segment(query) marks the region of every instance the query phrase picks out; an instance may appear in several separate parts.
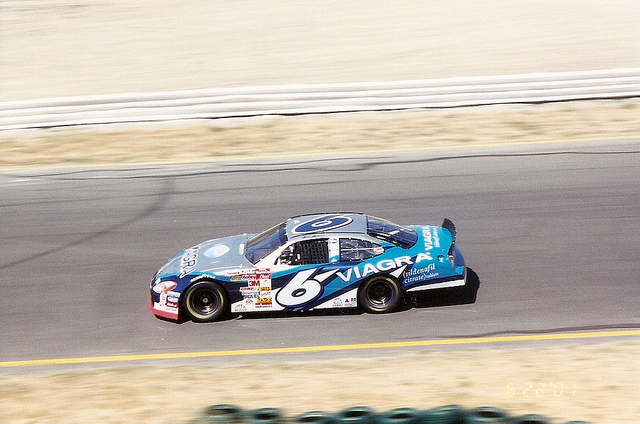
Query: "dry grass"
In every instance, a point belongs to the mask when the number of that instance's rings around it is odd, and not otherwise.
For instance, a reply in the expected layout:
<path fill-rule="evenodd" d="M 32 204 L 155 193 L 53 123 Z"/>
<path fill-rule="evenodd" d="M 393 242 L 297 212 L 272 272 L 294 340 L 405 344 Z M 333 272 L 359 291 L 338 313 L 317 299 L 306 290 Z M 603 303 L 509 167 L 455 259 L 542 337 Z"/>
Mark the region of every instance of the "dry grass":
<path fill-rule="evenodd" d="M 274 155 L 328 152 L 338 154 L 353 151 L 371 151 L 385 149 L 418 149 L 478 144 L 634 136 L 640 135 L 640 101 L 633 100 L 577 102 L 543 105 L 491 107 L 475 109 L 421 110 L 398 112 L 348 114 L 187 122 L 147 126 L 125 125 L 82 128 L 19 131 L 0 133 L 0 167 L 20 166 L 119 164 L 147 162 L 181 162 L 213 160 L 238 156 Z"/>
<path fill-rule="evenodd" d="M 557 348 L 525 349 L 498 349 L 459 351 L 429 351 L 391 358 L 349 359 L 321 362 L 248 363 L 233 367 L 199 366 L 123 367 L 99 371 L 94 370 L 38 375 L 0 377 L 0 423 L 141 423 L 183 423 L 195 419 L 206 406 L 222 403 L 234 404 L 248 410 L 266 407 L 280 408 L 287 416 L 318 409 L 333 413 L 348 407 L 364 405 L 381 412 L 399 407 L 423 409 L 456 403 L 468 408 L 488 405 L 505 409 L 512 415 L 536 413 L 558 422 L 581 419 L 595 423 L 636 424 L 640 415 L 640 392 L 637 387 L 640 374 L 640 344 L 637 340 Z"/>

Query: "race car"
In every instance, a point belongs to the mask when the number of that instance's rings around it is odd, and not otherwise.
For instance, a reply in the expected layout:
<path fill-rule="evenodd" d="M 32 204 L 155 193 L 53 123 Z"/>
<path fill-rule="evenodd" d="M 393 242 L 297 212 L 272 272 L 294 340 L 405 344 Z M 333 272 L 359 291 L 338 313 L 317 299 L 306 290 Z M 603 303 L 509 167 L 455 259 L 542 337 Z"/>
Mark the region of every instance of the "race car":
<path fill-rule="evenodd" d="M 180 322 L 184 321 L 207 322 L 218 320 L 228 315 L 270 311 L 304 311 L 332 308 L 357 308 L 368 313 L 383 313 L 395 310 L 403 303 L 403 298 L 411 293 L 466 285 L 467 271 L 463 256 L 455 244 L 456 227 L 446 218 L 441 226 L 401 225 L 361 213 L 322 213 L 293 217 L 257 235 L 245 234 L 205 241 L 180 253 L 168 261 L 157 272 L 150 283 L 150 309 L 157 317 Z"/>

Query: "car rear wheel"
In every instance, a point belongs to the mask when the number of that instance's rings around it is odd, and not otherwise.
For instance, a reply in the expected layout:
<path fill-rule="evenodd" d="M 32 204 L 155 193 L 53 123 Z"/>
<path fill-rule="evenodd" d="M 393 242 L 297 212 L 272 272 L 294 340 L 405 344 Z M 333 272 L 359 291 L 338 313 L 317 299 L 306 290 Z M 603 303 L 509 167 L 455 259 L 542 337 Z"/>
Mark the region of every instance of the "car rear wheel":
<path fill-rule="evenodd" d="M 185 296 L 184 305 L 186 312 L 191 319 L 196 322 L 209 322 L 217 320 L 227 313 L 228 307 L 228 298 L 223 288 L 217 283 L 206 281 L 193 284 L 187 291 Z"/>
<path fill-rule="evenodd" d="M 359 305 L 365 312 L 372 313 L 384 313 L 392 311 L 398 307 L 402 299 L 402 290 L 400 285 L 397 280 L 389 276 L 384 276 L 375 276 L 363 283 L 359 290 L 358 297 Z"/>

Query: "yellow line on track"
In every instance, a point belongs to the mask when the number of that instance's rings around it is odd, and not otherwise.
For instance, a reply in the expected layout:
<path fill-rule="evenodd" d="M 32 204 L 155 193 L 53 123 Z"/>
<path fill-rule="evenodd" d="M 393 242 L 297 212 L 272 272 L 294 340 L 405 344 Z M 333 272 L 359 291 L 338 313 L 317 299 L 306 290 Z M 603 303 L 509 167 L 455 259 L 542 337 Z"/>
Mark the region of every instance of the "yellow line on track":
<path fill-rule="evenodd" d="M 540 341 L 579 339 L 610 338 L 614 337 L 639 336 L 640 330 L 622 330 L 618 331 L 576 333 L 541 334 L 536 335 L 502 336 L 490 337 L 432 340 L 361 344 L 310 346 L 305 347 L 271 348 L 221 351 L 148 354 L 112 356 L 30 360 L 0 362 L 0 368 L 32 366 L 83 364 L 169 359 L 209 358 L 227 356 L 264 355 L 282 353 L 297 353 L 392 348 L 482 344 L 509 342 Z"/>

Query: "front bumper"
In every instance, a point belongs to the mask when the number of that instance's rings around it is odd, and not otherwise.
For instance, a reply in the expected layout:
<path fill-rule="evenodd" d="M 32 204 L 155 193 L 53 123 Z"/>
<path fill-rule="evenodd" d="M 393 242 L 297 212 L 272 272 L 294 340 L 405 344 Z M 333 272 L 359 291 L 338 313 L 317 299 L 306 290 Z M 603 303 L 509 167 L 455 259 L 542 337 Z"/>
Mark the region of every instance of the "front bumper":
<path fill-rule="evenodd" d="M 157 302 L 154 300 L 154 296 L 152 295 L 149 296 L 149 307 L 152 313 L 157 317 L 171 320 L 175 321 L 179 321 L 179 309 L 177 306 L 167 305 L 166 298 L 165 298 L 163 303 L 163 295 L 161 294 Z"/>

